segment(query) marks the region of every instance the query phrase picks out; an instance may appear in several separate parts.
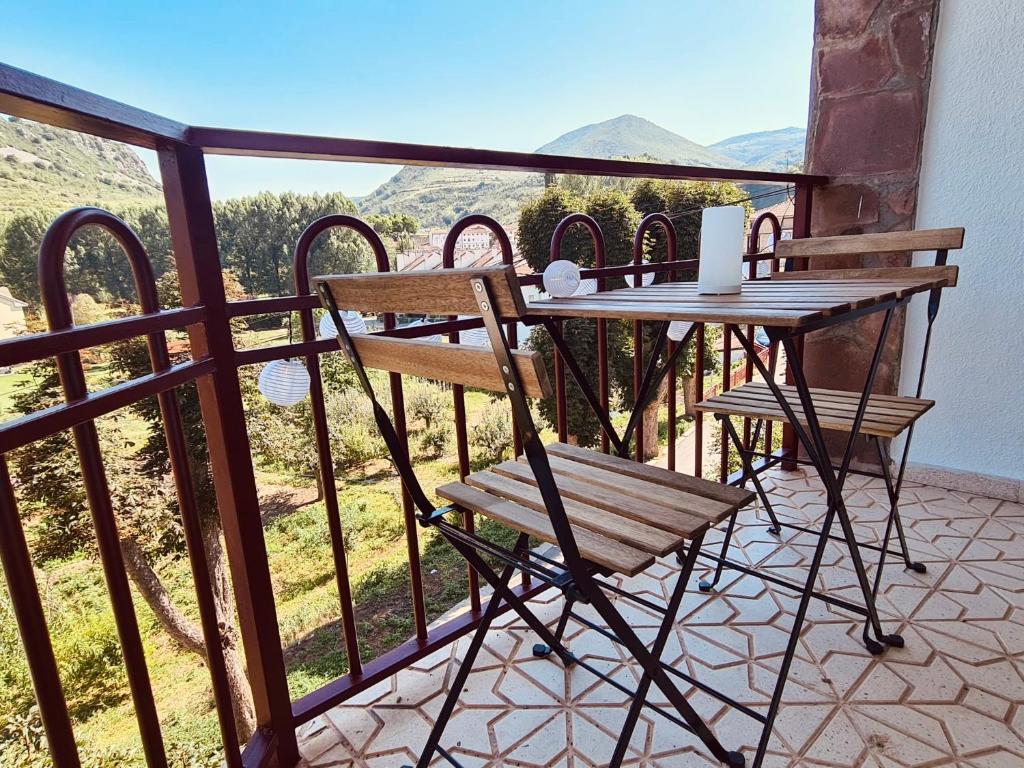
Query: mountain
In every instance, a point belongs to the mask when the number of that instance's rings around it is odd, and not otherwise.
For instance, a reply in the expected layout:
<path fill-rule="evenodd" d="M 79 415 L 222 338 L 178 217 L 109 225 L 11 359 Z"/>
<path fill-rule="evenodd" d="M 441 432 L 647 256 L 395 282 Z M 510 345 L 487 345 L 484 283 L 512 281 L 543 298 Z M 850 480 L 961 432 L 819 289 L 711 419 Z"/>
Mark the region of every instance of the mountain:
<path fill-rule="evenodd" d="M 24 120 L 0 116 L 0 221 L 19 211 L 36 208 L 59 210 L 85 204 L 119 207 L 127 205 L 162 202 L 161 186 L 153 178 L 137 153 L 130 148 L 115 142 Z"/>
<path fill-rule="evenodd" d="M 601 158 L 613 158 L 651 156 L 664 162 L 709 167 L 734 165 L 728 158 L 642 118 L 632 115 L 623 115 L 616 118 L 582 127 L 567 133 L 535 150 L 536 153 Z"/>
<path fill-rule="evenodd" d="M 543 190 L 543 174 L 533 173 L 405 166 L 395 175 L 361 200 L 358 205 L 362 214 L 402 213 L 414 216 L 422 227 L 449 226 L 466 213 L 485 213 L 506 224 L 515 222 L 522 204 L 536 196 Z"/>
<path fill-rule="evenodd" d="M 806 137 L 806 130 L 802 128 L 790 127 L 781 129 L 743 134 L 731 137 L 710 145 L 708 149 L 732 159 L 747 167 L 776 171 L 786 171 L 803 162 Z"/>
<path fill-rule="evenodd" d="M 543 175 L 534 173 L 466 170 L 407 166 L 359 202 L 363 214 L 402 213 L 413 215 L 424 226 L 447 226 L 467 212 L 486 213 L 505 223 L 514 222 L 523 203 L 537 195 L 543 188 Z M 736 166 L 735 162 L 633 114 L 619 117 L 573 130 L 538 148 L 537 153 L 602 158 L 652 157 L 662 161 L 701 166 Z"/>
<path fill-rule="evenodd" d="M 536 149 L 536 153 L 599 158 L 649 158 L 664 162 L 707 167 L 749 167 L 770 170 L 784 170 L 803 158 L 804 129 L 791 128 L 736 136 L 705 147 L 636 115 L 623 115 L 612 119 L 575 129 Z M 447 226 L 468 212 L 485 213 L 506 224 L 515 222 L 522 204 L 540 193 L 543 188 L 543 174 L 532 173 L 466 170 L 407 166 L 370 194 L 357 202 L 363 214 L 405 213 L 414 216 L 425 227 Z"/>

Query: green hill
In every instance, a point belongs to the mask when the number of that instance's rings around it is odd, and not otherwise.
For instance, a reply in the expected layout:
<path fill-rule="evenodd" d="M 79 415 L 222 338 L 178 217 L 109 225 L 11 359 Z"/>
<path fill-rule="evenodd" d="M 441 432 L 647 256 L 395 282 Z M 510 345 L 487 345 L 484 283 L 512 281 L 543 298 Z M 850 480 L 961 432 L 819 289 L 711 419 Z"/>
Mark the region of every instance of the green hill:
<path fill-rule="evenodd" d="M 737 165 L 730 158 L 715 152 L 638 116 L 626 114 L 606 121 L 581 127 L 563 135 L 537 149 L 537 153 L 601 158 L 636 157 L 647 155 L 670 163 L 708 167 L 728 167 Z"/>
<path fill-rule="evenodd" d="M 131 204 L 162 202 L 161 186 L 153 178 L 137 153 L 128 147 L 111 141 L 19 119 L 0 116 L 0 221 L 15 213 L 30 209 L 59 210 L 85 204 L 119 207 Z"/>
<path fill-rule="evenodd" d="M 728 138 L 707 147 L 731 158 L 745 166 L 764 170 L 779 171 L 791 170 L 803 162 L 806 137 L 806 130 L 802 128 L 791 127 L 781 129 L 744 134 Z"/>
<path fill-rule="evenodd" d="M 707 148 L 635 115 L 623 115 L 612 119 L 573 130 L 538 148 L 537 153 L 600 158 L 648 158 L 664 162 L 707 167 L 751 167 L 781 170 L 778 158 L 794 157 L 800 161 L 803 155 L 804 130 L 786 129 L 734 137 Z M 523 203 L 538 194 L 543 187 L 543 174 L 412 167 L 405 167 L 358 203 L 363 214 L 405 213 L 414 216 L 423 226 L 447 226 L 466 213 L 485 213 L 508 225 L 514 222 Z"/>

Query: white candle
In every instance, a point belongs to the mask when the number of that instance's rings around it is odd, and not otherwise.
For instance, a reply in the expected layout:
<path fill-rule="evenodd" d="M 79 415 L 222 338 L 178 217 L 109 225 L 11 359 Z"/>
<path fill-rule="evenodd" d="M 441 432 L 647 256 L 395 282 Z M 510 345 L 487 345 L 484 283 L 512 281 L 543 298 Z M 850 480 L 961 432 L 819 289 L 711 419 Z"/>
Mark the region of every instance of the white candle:
<path fill-rule="evenodd" d="M 745 209 L 741 206 L 724 206 L 703 209 L 700 239 L 698 283 L 698 294 L 733 294 L 741 292 L 743 244 Z"/>

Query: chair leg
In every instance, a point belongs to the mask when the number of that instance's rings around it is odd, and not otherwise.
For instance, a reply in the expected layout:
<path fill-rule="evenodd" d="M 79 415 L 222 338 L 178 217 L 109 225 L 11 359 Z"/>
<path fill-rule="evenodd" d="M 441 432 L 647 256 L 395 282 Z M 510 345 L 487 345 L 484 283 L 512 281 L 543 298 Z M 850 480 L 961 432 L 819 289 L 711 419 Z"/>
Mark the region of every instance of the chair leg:
<path fill-rule="evenodd" d="M 565 602 L 561 616 L 554 636 L 557 642 L 561 643 L 576 599 L 574 593 L 570 592 L 565 595 Z M 552 653 L 552 647 L 543 643 L 538 643 L 533 646 L 533 656 L 540 658 L 546 658 Z"/>
<path fill-rule="evenodd" d="M 578 584 L 609 629 L 640 664 L 644 671 L 644 676 L 660 689 L 691 730 L 709 750 L 716 759 L 731 768 L 743 768 L 746 759 L 740 752 L 726 750 L 721 743 L 671 680 L 661 665 L 660 659 L 651 653 L 600 588 L 591 581 L 588 585 Z M 694 559 L 699 551 L 699 541 L 695 540 L 691 545 Z"/>
<path fill-rule="evenodd" d="M 761 483 L 761 476 L 755 471 L 754 466 L 751 462 L 751 455 L 743 450 L 738 434 L 734 434 L 733 439 L 739 459 L 743 466 L 743 483 L 749 476 L 754 484 L 754 488 L 772 523 L 768 527 L 768 532 L 773 536 L 779 536 L 783 529 L 775 515 L 775 508 L 772 504 L 764 487 Z M 766 422 L 762 419 L 758 419 L 758 424 L 754 431 L 754 439 L 751 443 L 752 449 L 757 451 L 758 439 Z M 765 437 L 765 454 L 771 454 L 771 442 Z M 729 420 L 730 426 L 733 421 Z"/>
<path fill-rule="evenodd" d="M 497 585 L 495 590 L 456 674 L 453 679 L 448 693 L 415 768 L 426 768 L 432 759 L 464 686 L 491 624 L 496 617 L 502 601 Z M 515 569 L 511 564 L 503 570 L 498 583 L 507 588 Z M 528 540 L 527 535 L 521 535 L 516 547 L 517 551 L 525 546 Z"/>
<path fill-rule="evenodd" d="M 895 525 L 901 553 L 906 567 L 917 573 L 924 573 L 928 570 L 924 564 L 911 559 L 899 510 L 899 490 L 895 487 L 891 473 L 888 453 L 884 448 L 879 437 L 873 437 L 875 442 L 890 504 L 890 509 L 888 526 Z M 887 536 L 885 550 L 888 545 L 888 531 Z"/>
<path fill-rule="evenodd" d="M 713 577 L 710 581 L 703 579 L 699 582 L 698 587 L 701 592 L 710 592 L 719 582 L 723 572 L 727 555 L 739 511 L 733 513 L 729 519 L 722 546 L 722 550 L 717 562 L 715 572 Z M 677 554 L 677 559 L 680 563 L 684 563 L 682 557 Z"/>
<path fill-rule="evenodd" d="M 650 655 L 659 663 L 669 636 L 673 627 L 702 543 L 703 533 L 691 541 L 682 564 L 682 568 L 666 610 L 665 617 L 650 651 Z M 647 695 L 654 677 L 645 670 L 635 693 L 622 730 L 618 739 L 609 768 L 619 768 L 624 757 L 640 714 L 645 704 Z M 741 766 L 745 763 L 743 756 L 735 752 L 727 752 L 724 761 L 731 766 Z"/>
<path fill-rule="evenodd" d="M 480 575 L 494 588 L 494 594 L 500 596 L 527 624 L 540 638 L 542 642 L 553 649 L 566 667 L 571 666 L 576 660 L 560 640 L 556 638 L 545 625 L 506 584 L 502 584 L 498 576 L 493 570 L 472 547 L 460 541 L 447 539 Z"/>
<path fill-rule="evenodd" d="M 779 535 L 781 531 L 781 526 L 776 516 L 770 500 L 753 467 L 736 430 L 729 417 L 716 414 L 716 418 L 723 423 L 723 427 L 734 445 L 741 459 L 743 470 L 741 485 L 749 478 L 752 482 L 759 497 L 771 521 L 768 531 L 774 535 Z M 738 511 L 731 516 L 726 531 L 721 553 L 717 562 L 714 575 L 711 580 L 701 580 L 698 586 L 701 592 L 710 592 L 719 582 L 725 567 L 725 563 L 733 534 Z"/>

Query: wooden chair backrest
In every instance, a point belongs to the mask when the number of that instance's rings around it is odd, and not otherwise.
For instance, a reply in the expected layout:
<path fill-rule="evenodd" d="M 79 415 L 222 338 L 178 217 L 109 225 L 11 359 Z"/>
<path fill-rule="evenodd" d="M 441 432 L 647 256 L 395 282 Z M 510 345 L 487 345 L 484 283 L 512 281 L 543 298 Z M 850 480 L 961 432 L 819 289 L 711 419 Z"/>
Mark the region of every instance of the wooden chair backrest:
<path fill-rule="evenodd" d="M 945 280 L 943 287 L 956 287 L 959 268 L 955 265 L 938 266 L 844 269 L 821 269 L 771 273 L 771 280 L 814 280 L 859 279 L 918 280 L 927 281 L 941 279 Z"/>
<path fill-rule="evenodd" d="M 805 238 L 777 241 L 774 256 L 779 259 L 861 255 L 909 251 L 927 251 L 958 250 L 963 246 L 964 231 L 962 227 L 951 228 Z"/>
<path fill-rule="evenodd" d="M 525 314 L 525 303 L 513 269 L 509 265 L 479 269 L 454 269 L 401 273 L 385 273 L 316 277 L 315 282 L 325 287 L 337 308 L 371 313 L 410 312 L 438 315 L 479 315 L 481 310 L 470 280 L 482 276 L 487 282 L 501 318 L 515 319 Z M 484 347 L 354 333 L 351 337 L 357 354 L 364 367 L 378 369 L 469 386 L 495 392 L 505 392 L 505 385 L 493 350 Z M 552 391 L 541 355 L 530 351 L 512 350 L 512 358 L 527 396 L 541 398 L 549 396 Z"/>
<path fill-rule="evenodd" d="M 505 393 L 505 386 L 493 350 L 484 347 L 354 333 L 351 337 L 357 353 L 364 367 L 383 370 L 453 383 L 500 393 Z M 512 350 L 512 358 L 521 380 L 524 392 L 528 397 L 547 398 L 552 391 L 541 354 L 525 350 Z"/>
<path fill-rule="evenodd" d="M 479 276 L 487 279 L 499 315 L 506 319 L 518 319 L 526 313 L 526 305 L 513 268 L 509 266 L 497 266 L 477 269 L 452 269 L 323 276 L 315 278 L 316 283 L 326 283 L 339 309 L 375 313 L 404 312 L 437 315 L 480 315 L 480 310 L 470 280 Z"/>

